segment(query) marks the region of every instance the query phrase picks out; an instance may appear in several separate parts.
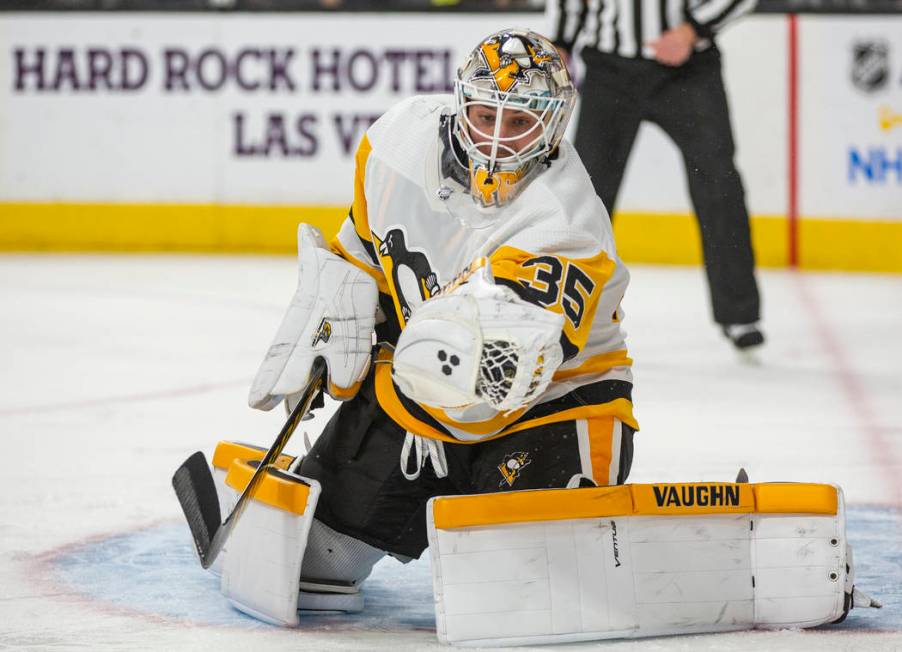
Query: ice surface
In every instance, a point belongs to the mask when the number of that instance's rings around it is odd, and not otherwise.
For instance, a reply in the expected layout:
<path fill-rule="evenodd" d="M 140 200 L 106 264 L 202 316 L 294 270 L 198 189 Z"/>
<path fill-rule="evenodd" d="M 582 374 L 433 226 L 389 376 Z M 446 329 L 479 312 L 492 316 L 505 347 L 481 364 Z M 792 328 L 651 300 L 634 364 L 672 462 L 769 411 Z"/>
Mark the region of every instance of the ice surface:
<path fill-rule="evenodd" d="M 231 610 L 218 594 L 215 579 L 199 569 L 169 481 L 173 471 L 194 449 L 210 452 L 218 439 L 238 439 L 268 446 L 282 423 L 281 411 L 265 414 L 246 408 L 246 390 L 293 291 L 296 265 L 291 257 L 0 256 L 0 288 L 5 306 L 0 312 L 0 438 L 5 464 L 0 485 L 0 650 L 245 650 L 253 646 L 273 650 L 440 650 L 435 638 L 428 561 L 380 563 L 366 588 L 367 610 L 359 616 L 307 616 L 300 631 L 262 625 Z M 625 306 L 631 354 L 635 361 L 637 413 L 641 424 L 631 482 L 731 479 L 742 465 L 754 480 L 837 481 L 845 490 L 860 587 L 884 601 L 884 610 L 856 611 L 840 626 L 811 631 L 756 632 L 577 645 L 566 649 L 717 650 L 902 650 L 902 356 L 902 276 L 760 272 L 768 341 L 756 366 L 741 362 L 710 323 L 702 272 L 692 268 L 635 267 Z M 301 425 L 315 436 L 322 418 Z M 302 438 L 296 435 L 288 449 L 298 452 Z"/>

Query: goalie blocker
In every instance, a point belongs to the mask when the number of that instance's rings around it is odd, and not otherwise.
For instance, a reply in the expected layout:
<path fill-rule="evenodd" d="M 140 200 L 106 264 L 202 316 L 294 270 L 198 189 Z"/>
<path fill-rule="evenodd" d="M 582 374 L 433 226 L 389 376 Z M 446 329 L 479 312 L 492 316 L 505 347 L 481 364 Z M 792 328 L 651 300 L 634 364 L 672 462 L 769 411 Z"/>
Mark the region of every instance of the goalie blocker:
<path fill-rule="evenodd" d="M 438 639 L 458 645 L 522 645 L 766 628 L 811 627 L 843 619 L 851 606 L 880 606 L 853 588 L 852 549 L 847 545 L 842 491 L 833 485 L 777 483 L 758 484 L 690 483 L 524 491 L 482 495 L 433 498 L 428 507 L 428 533 L 433 572 Z"/>

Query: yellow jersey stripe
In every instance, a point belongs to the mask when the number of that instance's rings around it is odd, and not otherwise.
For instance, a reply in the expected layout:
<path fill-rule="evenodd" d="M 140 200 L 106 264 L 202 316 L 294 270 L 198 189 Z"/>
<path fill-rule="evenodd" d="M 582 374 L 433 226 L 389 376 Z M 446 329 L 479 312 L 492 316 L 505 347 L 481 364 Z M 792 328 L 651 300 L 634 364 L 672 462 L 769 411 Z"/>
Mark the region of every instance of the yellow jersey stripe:
<path fill-rule="evenodd" d="M 466 423 L 451 420 L 445 421 L 434 416 L 439 410 L 426 412 L 438 422 L 474 435 L 486 435 L 477 441 L 462 441 L 411 414 L 400 399 L 391 377 L 391 352 L 382 349 L 377 356 L 375 376 L 375 389 L 378 402 L 389 417 L 403 428 L 418 435 L 453 443 L 476 443 L 493 439 L 518 431 L 563 421 L 613 416 L 638 431 L 638 425 L 632 411 L 632 403 L 624 398 L 618 398 L 604 403 L 579 406 L 555 412 L 547 416 L 527 419 L 519 422 L 512 421 L 505 425 L 506 419 L 500 418 L 501 429 L 496 432 L 489 430 L 483 425 L 489 422 Z M 518 416 L 522 417 L 524 413 L 521 409 Z"/>
<path fill-rule="evenodd" d="M 590 459 L 593 474 L 596 484 L 602 485 L 607 484 L 610 473 L 610 467 L 612 460 L 612 452 L 614 421 L 614 417 L 605 417 L 586 420 L 588 432 Z"/>
<path fill-rule="evenodd" d="M 615 367 L 626 366 L 631 366 L 633 361 L 627 355 L 627 350 L 619 350 L 605 353 L 590 357 L 577 367 L 566 369 L 560 369 L 554 373 L 553 380 L 558 381 L 578 376 L 603 373 Z"/>
<path fill-rule="evenodd" d="M 355 155 L 354 199 L 352 206 L 352 213 L 355 230 L 362 241 L 372 243 L 368 217 L 368 209 L 365 191 L 365 178 L 367 162 L 372 149 L 368 136 L 364 134 Z"/>
<path fill-rule="evenodd" d="M 374 267 L 359 259 L 348 251 L 341 242 L 337 236 L 330 242 L 331 249 L 339 256 L 368 274 L 376 281 L 379 291 L 384 294 L 388 294 L 389 290 L 387 282 L 384 275 L 380 269 Z"/>

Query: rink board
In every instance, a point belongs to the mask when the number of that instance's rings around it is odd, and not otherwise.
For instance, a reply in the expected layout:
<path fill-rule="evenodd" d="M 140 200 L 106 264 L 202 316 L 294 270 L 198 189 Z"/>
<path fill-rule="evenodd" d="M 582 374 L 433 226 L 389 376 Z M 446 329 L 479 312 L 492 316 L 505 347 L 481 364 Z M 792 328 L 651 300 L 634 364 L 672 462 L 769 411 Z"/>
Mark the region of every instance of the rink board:
<path fill-rule="evenodd" d="M 447 81 L 471 44 L 496 27 L 513 24 L 545 30 L 542 14 L 444 15 L 437 35 L 434 14 L 207 14 L 190 16 L 157 14 L 14 14 L 0 16 L 0 228 L 0 250 L 286 252 L 294 249 L 293 223 L 307 220 L 329 232 L 335 230 L 351 199 L 354 146 L 369 123 L 404 96 L 448 91 Z M 762 266 L 784 266 L 790 259 L 790 119 L 798 124 L 798 265 L 803 268 L 902 272 L 902 60 L 890 45 L 902 41 L 902 17 L 803 16 L 798 19 L 799 84 L 796 111 L 791 110 L 787 72 L 790 44 L 785 16 L 749 16 L 725 32 L 721 40 L 740 168 L 744 179 L 758 260 Z M 628 262 L 695 264 L 701 257 L 679 152 L 656 126 L 643 125 L 626 174 L 616 223 L 618 244 Z"/>

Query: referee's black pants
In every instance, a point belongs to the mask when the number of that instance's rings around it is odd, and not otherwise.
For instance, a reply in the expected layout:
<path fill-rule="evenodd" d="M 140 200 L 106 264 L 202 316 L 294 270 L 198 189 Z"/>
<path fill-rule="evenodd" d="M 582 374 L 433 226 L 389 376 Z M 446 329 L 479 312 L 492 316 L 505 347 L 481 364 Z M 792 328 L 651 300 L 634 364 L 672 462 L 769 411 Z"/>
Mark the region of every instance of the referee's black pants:
<path fill-rule="evenodd" d="M 734 163 L 734 146 L 727 102 L 721 72 L 720 53 L 715 49 L 693 54 L 683 66 L 671 68 L 650 60 L 629 59 L 587 48 L 582 55 L 586 65 L 586 78 L 581 92 L 582 102 L 577 130 L 576 147 L 605 206 L 612 215 L 625 166 L 641 121 L 648 120 L 660 126 L 676 144 L 684 159 L 690 195 L 699 223 L 706 272 L 709 284 L 714 320 L 721 324 L 746 324 L 759 320 L 759 295 L 754 273 L 755 264 L 742 182 Z"/>

